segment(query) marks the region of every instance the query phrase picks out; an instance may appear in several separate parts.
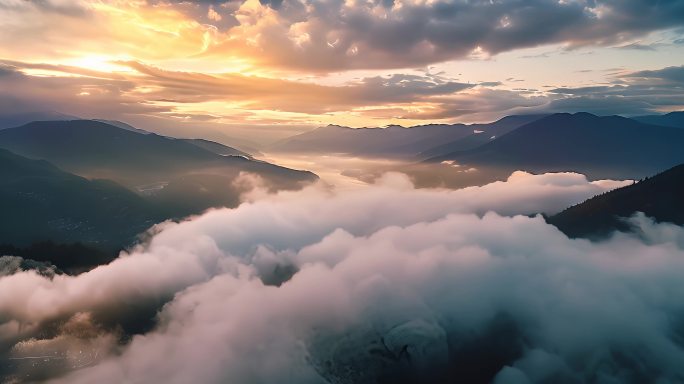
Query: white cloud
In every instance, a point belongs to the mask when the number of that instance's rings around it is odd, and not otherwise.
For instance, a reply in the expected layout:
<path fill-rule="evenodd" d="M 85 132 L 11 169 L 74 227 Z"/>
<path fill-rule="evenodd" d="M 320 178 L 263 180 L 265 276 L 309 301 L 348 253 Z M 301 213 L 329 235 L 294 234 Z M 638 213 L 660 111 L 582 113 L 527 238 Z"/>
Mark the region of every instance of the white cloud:
<path fill-rule="evenodd" d="M 149 244 L 107 265 L 80 276 L 47 279 L 26 271 L 0 278 L 0 311 L 6 324 L 20 322 L 38 325 L 58 314 L 67 319 L 81 313 L 91 313 L 97 337 L 103 337 L 102 312 L 125 312 L 174 295 L 160 312 L 157 326 L 92 366 L 72 372 L 57 382 L 132 382 L 341 383 L 430 381 L 441 374 L 462 379 L 483 375 L 498 382 L 640 382 L 644 378 L 676 381 L 684 375 L 684 352 L 680 343 L 683 305 L 679 299 L 684 291 L 684 230 L 671 225 L 656 225 L 642 217 L 634 219 L 642 228 L 642 238 L 621 234 L 600 243 L 569 239 L 540 217 L 504 216 L 555 211 L 619 184 L 612 182 L 589 183 L 583 176 L 574 174 L 531 175 L 517 172 L 508 181 L 455 191 L 414 189 L 405 176 L 391 173 L 366 190 L 336 193 L 317 187 L 276 195 L 229 210 L 217 210 L 183 223 L 162 225 Z M 280 286 L 266 285 L 261 281 L 289 271 L 294 266 L 295 276 Z M 29 328 L 22 337 L 34 335 Z M 3 340 L 13 339 L 6 331 Z"/>

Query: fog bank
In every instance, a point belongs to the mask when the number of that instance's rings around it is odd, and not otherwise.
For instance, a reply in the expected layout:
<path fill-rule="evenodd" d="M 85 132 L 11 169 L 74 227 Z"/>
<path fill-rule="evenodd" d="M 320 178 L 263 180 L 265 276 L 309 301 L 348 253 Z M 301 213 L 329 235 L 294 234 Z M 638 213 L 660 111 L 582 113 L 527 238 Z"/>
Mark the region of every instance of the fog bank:
<path fill-rule="evenodd" d="M 0 274 L 0 342 L 10 362 L 1 373 L 10 378 L 50 379 L 66 383 L 189 383 L 403 383 L 435 382 L 556 383 L 607 383 L 676 382 L 684 380 L 684 303 L 679 299 L 684 292 L 684 229 L 636 216 L 632 219 L 641 230 L 639 235 L 618 234 L 600 243 L 570 239 L 534 213 L 552 213 L 624 183 L 607 181 L 590 182 L 577 173 L 536 175 L 517 172 L 504 182 L 457 190 L 415 189 L 405 175 L 388 174 L 366 189 L 337 192 L 318 186 L 261 198 L 234 209 L 215 210 L 178 224 L 161 224 L 147 243 L 111 263 L 75 277 L 14 270 L 9 275 Z M 43 353 L 60 357 L 32 368 L 19 359 Z M 153 316 L 159 311 L 151 326 L 135 327 Z"/>

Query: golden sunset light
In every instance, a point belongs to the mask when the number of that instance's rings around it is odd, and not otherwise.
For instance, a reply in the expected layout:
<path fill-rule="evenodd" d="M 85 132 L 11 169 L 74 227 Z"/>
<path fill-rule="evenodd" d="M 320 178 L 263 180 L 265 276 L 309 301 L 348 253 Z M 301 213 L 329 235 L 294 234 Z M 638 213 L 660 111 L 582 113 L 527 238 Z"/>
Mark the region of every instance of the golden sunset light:
<path fill-rule="evenodd" d="M 639 8 L 582 5 L 582 1 L 563 2 L 538 8 L 516 9 L 501 1 L 474 7 L 456 2 L 449 6 L 424 1 L 364 2 L 171 1 L 4 0 L 0 12 L 0 53 L 8 69 L 27 76 L 4 86 L 5 90 L 24 82 L 32 84 L 27 88 L 50 88 L 49 81 L 65 85 L 41 94 L 45 108 L 79 116 L 103 116 L 79 108 L 76 96 L 100 94 L 99 103 L 108 103 L 109 118 L 142 122 L 148 114 L 168 120 L 169 124 L 190 124 L 195 118 L 218 124 L 293 124 L 310 127 L 328 124 L 372 126 L 488 121 L 510 113 L 551 111 L 558 105 L 585 103 L 579 95 L 558 93 L 557 89 L 601 86 L 610 89 L 623 84 L 641 110 L 630 110 L 611 105 L 610 91 L 598 102 L 589 102 L 596 108 L 621 114 L 680 109 L 681 99 L 656 102 L 653 94 L 637 91 L 644 82 L 631 74 L 678 65 L 684 60 L 683 44 L 677 44 L 677 20 L 668 17 L 630 31 L 626 18 L 638 15 Z M 555 25 L 553 34 L 530 29 L 537 13 L 553 17 L 576 17 Z M 637 48 L 651 43 L 660 45 L 646 56 Z M 586 23 L 588 27 L 573 35 L 571 23 Z M 592 67 L 578 63 L 590 54 Z M 451 17 L 447 9 L 461 9 Z M 666 12 L 658 7 L 647 12 Z"/>

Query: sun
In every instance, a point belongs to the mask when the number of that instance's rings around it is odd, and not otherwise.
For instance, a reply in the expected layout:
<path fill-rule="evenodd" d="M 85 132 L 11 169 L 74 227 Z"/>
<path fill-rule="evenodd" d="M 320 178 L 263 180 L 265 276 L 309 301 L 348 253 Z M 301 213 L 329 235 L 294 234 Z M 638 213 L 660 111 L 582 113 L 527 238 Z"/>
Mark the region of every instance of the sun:
<path fill-rule="evenodd" d="M 120 64 L 120 62 L 131 60 L 129 57 L 100 55 L 88 55 L 66 60 L 63 64 L 90 70 L 102 72 L 134 72 L 130 67 Z"/>

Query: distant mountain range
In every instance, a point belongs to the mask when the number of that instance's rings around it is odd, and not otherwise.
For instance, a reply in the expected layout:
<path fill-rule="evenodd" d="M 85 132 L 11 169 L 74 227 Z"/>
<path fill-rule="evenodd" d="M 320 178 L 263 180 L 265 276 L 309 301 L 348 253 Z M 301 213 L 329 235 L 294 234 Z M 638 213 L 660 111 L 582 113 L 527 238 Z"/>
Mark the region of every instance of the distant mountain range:
<path fill-rule="evenodd" d="M 257 175 L 270 190 L 298 188 L 318 178 L 310 172 L 293 170 L 253 159 L 249 153 L 226 145 L 202 139 L 179 139 L 159 135 L 117 121 L 97 120 L 70 120 L 68 116 L 58 115 L 58 120 L 38 121 L 0 130 L 0 250 L 21 249 L 32 254 L 44 252 L 87 254 L 80 246 L 94 247 L 108 254 L 131 243 L 137 234 L 159 221 L 197 213 L 211 207 L 236 205 L 246 184 L 236 181 L 244 171 Z M 519 169 L 537 173 L 574 170 L 593 178 L 640 179 L 684 162 L 684 128 L 680 124 L 683 112 L 627 118 L 616 116 L 599 117 L 588 113 L 510 116 L 489 124 L 426 125 L 408 128 L 393 126 L 382 129 L 357 129 L 335 126 L 323 127 L 276 143 L 270 150 L 283 152 L 332 153 L 411 160 L 400 170 L 438 185 L 444 177 L 455 177 L 463 185 L 481 184 L 504 177 Z M 596 198 L 548 219 L 571 236 L 589 236 L 627 227 L 618 217 L 641 211 L 659 220 L 683 223 L 676 213 L 684 210 L 676 196 L 682 196 L 682 166 L 663 174 Z"/>
<path fill-rule="evenodd" d="M 199 195 L 187 195 L 205 203 L 205 208 L 216 204 L 203 196 L 213 194 L 212 187 L 218 179 L 223 179 L 226 185 L 220 185 L 222 190 L 231 189 L 230 183 L 242 172 L 249 172 L 261 176 L 266 184 L 274 188 L 297 188 L 301 183 L 315 180 L 316 176 L 306 171 L 298 171 L 251 159 L 248 154 L 230 147 L 204 140 L 176 139 L 119 127 L 99 121 L 87 120 L 34 122 L 18 127 L 0 130 L 0 147 L 29 158 L 48 160 L 64 170 L 84 177 L 110 179 L 132 189 L 149 193 L 154 190 L 162 195 L 170 191 L 198 191 Z M 212 179 L 203 186 L 203 180 Z M 151 185 L 164 186 L 150 189 Z"/>
<path fill-rule="evenodd" d="M 626 218 L 637 212 L 641 212 L 659 222 L 667 222 L 684 226 L 684 163 L 650 178 L 643 180 L 632 185 L 617 189 L 592 198 L 582 203 L 569 208 L 547 219 L 549 223 L 554 225 L 570 237 L 580 237 L 599 238 L 607 235 L 616 230 L 627 231 L 632 229 Z"/>
<path fill-rule="evenodd" d="M 558 171 L 574 171 L 585 174 L 592 178 L 640 178 L 671 167 L 684 161 L 684 129 L 671 127 L 651 125 L 627 118 L 616 116 L 601 117 L 586 113 L 566 114 L 562 113 L 548 116 L 526 124 L 490 142 L 471 150 L 454 152 L 428 160 L 432 162 L 448 161 L 468 167 L 481 168 L 497 168 L 506 172 L 516 170 L 524 170 L 538 173 Z"/>
<path fill-rule="evenodd" d="M 427 159 L 444 155 L 455 152 L 473 149 L 493 141 L 502 136 L 526 124 L 539 120 L 548 115 L 515 115 L 508 116 L 489 124 L 475 124 L 468 126 L 473 129 L 473 134 L 421 151 L 417 156 L 421 159 Z"/>
<path fill-rule="evenodd" d="M 409 161 L 444 162 L 462 169 L 478 169 L 492 177 L 477 177 L 481 181 L 490 181 L 520 169 L 533 172 L 574 171 L 586 174 L 592 178 L 641 178 L 678 164 L 684 160 L 684 112 L 674 112 L 662 115 L 653 115 L 628 118 L 617 116 L 597 116 L 587 113 L 540 115 L 519 115 L 509 116 L 488 124 L 427 125 L 410 127 L 390 126 L 386 128 L 351 128 L 331 125 L 285 139 L 273 144 L 267 151 L 289 153 L 349 155 L 363 157 L 396 158 Z"/>
<path fill-rule="evenodd" d="M 654 174 L 684 161 L 684 136 L 683 111 L 665 114 L 628 118 L 617 116 L 596 116 L 588 113 L 537 115 L 512 115 L 488 124 L 423 125 L 406 128 L 395 126 L 384 128 L 354 128 L 335 126 L 323 127 L 276 142 L 266 151 L 309 155 L 326 154 L 401 160 L 401 162 L 384 165 L 369 165 L 341 171 L 363 180 L 372 180 L 383 172 L 394 171 L 408 173 L 419 186 L 446 186 L 451 188 L 478 185 L 504 179 L 514 170 L 524 170 L 535 173 L 562 171 L 573 171 L 585 174 L 592 179 L 610 178 L 615 179 L 637 179 Z"/>
<path fill-rule="evenodd" d="M 452 125 L 436 124 L 407 127 L 393 125 L 385 128 L 354 128 L 332 125 L 326 126 L 279 141 L 269 147 L 268 151 L 274 152 L 301 153 L 332 153 L 371 157 L 397 157 L 415 160 L 448 153 L 454 150 L 470 149 L 490 141 L 524 124 L 542 117 L 542 115 L 510 116 L 489 124 L 456 124 Z"/>
<path fill-rule="evenodd" d="M 678 112 L 673 112 L 662 115 L 651 115 L 632 117 L 632 119 L 645 123 L 650 124 L 657 125 L 674 127 L 679 128 L 684 128 L 684 111 L 676 111 Z"/>
<path fill-rule="evenodd" d="M 26 251 L 63 249 L 58 247 L 36 247 L 31 244 L 48 241 L 60 244 L 75 243 L 98 249 L 108 255 L 132 243 L 136 235 L 158 222 L 201 212 L 207 208 L 238 205 L 240 196 L 249 186 L 237 178 L 245 172 L 258 176 L 266 187 L 272 190 L 298 188 L 318 178 L 311 172 L 294 170 L 255 160 L 248 154 L 224 145 L 201 139 L 177 139 L 161 136 L 131 127 L 90 120 L 35 121 L 19 127 L 0 129 L 0 251 L 15 249 Z"/>
<path fill-rule="evenodd" d="M 72 121 L 49 121 L 33 122 L 19 127 L 0 130 L 0 146 L 23 156 L 47 160 L 71 172 L 87 176 L 110 176 L 125 179 L 127 175 L 134 180 L 134 174 L 140 173 L 147 182 L 149 172 L 172 172 L 191 169 L 201 166 L 215 165 L 241 160 L 225 158 L 182 139 L 174 139 L 148 133 L 141 133 L 102 122 L 89 120 L 76 120 Z"/>

